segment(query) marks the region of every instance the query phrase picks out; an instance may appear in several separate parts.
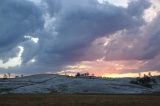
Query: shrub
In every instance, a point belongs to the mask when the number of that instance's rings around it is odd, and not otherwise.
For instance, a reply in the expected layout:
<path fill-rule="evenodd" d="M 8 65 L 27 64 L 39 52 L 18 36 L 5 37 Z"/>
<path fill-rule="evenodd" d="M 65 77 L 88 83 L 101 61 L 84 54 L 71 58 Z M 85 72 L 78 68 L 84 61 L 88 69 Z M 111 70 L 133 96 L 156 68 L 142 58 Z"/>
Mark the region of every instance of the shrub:
<path fill-rule="evenodd" d="M 136 80 L 134 81 L 130 81 L 131 84 L 135 84 L 140 85 L 145 87 L 152 88 L 152 83 L 156 84 L 157 83 L 155 79 L 150 77 L 146 75 L 145 74 L 143 78 L 136 78 Z"/>

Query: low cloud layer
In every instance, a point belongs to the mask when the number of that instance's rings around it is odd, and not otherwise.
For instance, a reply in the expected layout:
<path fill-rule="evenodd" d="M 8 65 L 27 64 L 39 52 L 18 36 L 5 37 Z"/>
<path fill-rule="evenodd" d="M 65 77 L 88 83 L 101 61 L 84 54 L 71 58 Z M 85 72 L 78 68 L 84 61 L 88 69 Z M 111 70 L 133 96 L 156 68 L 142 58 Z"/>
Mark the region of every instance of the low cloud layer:
<path fill-rule="evenodd" d="M 23 0 L 23 2 L 20 0 L 0 0 L 0 58 L 3 62 L 0 64 L 4 64 L 16 56 L 19 51 L 18 46 L 22 47 L 24 50 L 21 57 L 21 65 L 16 65 L 13 67 L 6 69 L 0 65 L 0 69 L 2 73 L 8 71 L 18 73 L 23 73 L 30 74 L 34 73 L 51 72 L 57 72 L 65 69 L 69 65 L 79 64 L 84 61 L 95 61 L 101 59 L 106 62 L 115 61 L 129 61 L 134 60 L 146 62 L 146 61 L 151 62 L 150 64 L 154 63 L 159 60 L 159 47 L 160 29 L 158 28 L 159 24 L 159 14 L 151 22 L 147 22 L 144 18 L 144 12 L 153 5 L 152 3 L 147 0 L 135 0 L 129 1 L 128 7 L 117 6 L 107 2 L 103 3 L 100 3 L 96 0 L 42 0 L 39 2 L 34 2 L 34 0 Z M 143 69 L 149 70 L 150 67 L 141 66 L 135 71 L 137 72 Z M 156 71 L 160 70 L 155 65 Z M 106 70 L 107 73 L 110 70 Z"/>

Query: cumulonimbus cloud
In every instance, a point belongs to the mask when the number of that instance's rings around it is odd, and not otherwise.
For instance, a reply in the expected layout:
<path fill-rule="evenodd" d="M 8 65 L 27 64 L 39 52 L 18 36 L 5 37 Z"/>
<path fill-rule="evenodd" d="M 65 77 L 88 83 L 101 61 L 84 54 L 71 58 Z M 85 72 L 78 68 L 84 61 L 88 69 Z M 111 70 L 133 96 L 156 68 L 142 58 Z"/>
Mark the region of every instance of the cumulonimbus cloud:
<path fill-rule="evenodd" d="M 148 0 L 134 0 L 128 4 L 128 7 L 122 7 L 113 5 L 106 2 L 106 3 L 101 4 L 96 1 L 98 0 L 42 0 L 37 6 L 32 2 L 27 0 L 23 1 L 17 0 L 2 0 L 0 4 L 0 28 L 1 26 L 0 33 L 0 54 L 7 52 L 19 45 L 24 46 L 24 52 L 22 56 L 23 64 L 18 69 L 16 66 L 15 70 L 28 70 L 35 72 L 52 71 L 56 71 L 62 68 L 67 65 L 82 61 L 86 61 L 93 60 L 99 58 L 99 56 L 89 56 L 93 54 L 85 51 L 91 48 L 93 42 L 97 39 L 103 37 L 108 37 L 115 33 L 119 31 L 126 30 L 125 37 L 116 37 L 120 40 L 118 40 L 110 46 L 110 51 L 120 53 L 116 58 L 115 53 L 110 55 L 106 54 L 106 60 L 117 59 L 144 59 L 140 56 L 149 56 L 149 54 L 143 54 L 142 52 L 133 54 L 133 56 L 128 55 L 129 50 L 123 47 L 125 40 L 129 36 L 134 36 L 134 31 L 137 30 L 136 34 L 141 32 L 139 28 L 147 24 L 143 18 L 144 10 L 148 8 L 151 4 Z M 39 42 L 35 44 L 35 43 L 25 39 L 24 37 L 27 33 L 39 39 Z M 30 64 L 29 63 L 32 59 L 36 59 L 34 63 Z M 157 47 L 151 51 L 156 53 Z M 149 45 L 156 46 L 151 41 Z M 152 36 L 159 36 L 157 31 L 157 34 Z M 135 38 L 139 38 L 138 34 Z M 154 39 L 154 37 L 150 37 L 150 39 Z M 127 50 L 125 52 L 120 50 Z"/>

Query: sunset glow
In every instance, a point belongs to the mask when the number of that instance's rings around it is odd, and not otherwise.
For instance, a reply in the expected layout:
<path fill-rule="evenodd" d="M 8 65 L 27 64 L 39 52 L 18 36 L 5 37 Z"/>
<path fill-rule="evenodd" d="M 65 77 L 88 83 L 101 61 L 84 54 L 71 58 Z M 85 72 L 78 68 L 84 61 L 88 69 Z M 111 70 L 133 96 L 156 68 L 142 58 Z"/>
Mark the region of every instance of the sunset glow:
<path fill-rule="evenodd" d="M 133 78 L 132 77 L 134 78 L 139 77 L 139 73 L 126 73 L 122 74 L 105 74 L 101 76 L 103 77 L 116 78 L 120 78 L 129 77 Z M 140 73 L 142 78 L 144 75 L 148 75 L 148 73 L 150 72 L 152 75 L 153 76 L 159 76 L 160 74 L 160 72 L 154 71 L 149 71 L 149 72 L 144 72 Z"/>

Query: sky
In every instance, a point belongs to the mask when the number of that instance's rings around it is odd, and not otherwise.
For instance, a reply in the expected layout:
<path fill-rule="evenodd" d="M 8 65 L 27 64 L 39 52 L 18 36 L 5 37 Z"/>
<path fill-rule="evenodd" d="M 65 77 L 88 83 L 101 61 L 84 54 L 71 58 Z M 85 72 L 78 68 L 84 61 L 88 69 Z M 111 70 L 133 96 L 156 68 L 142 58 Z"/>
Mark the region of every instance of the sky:
<path fill-rule="evenodd" d="M 22 0 L 0 0 L 0 74 L 11 73 L 15 75 L 22 74 L 27 75 L 31 74 L 48 73 L 68 74 L 71 75 L 80 72 L 88 72 L 97 76 L 114 77 L 134 76 L 139 75 L 136 73 L 142 73 L 151 72 L 155 75 L 160 75 L 160 5 L 159 0 Z"/>

